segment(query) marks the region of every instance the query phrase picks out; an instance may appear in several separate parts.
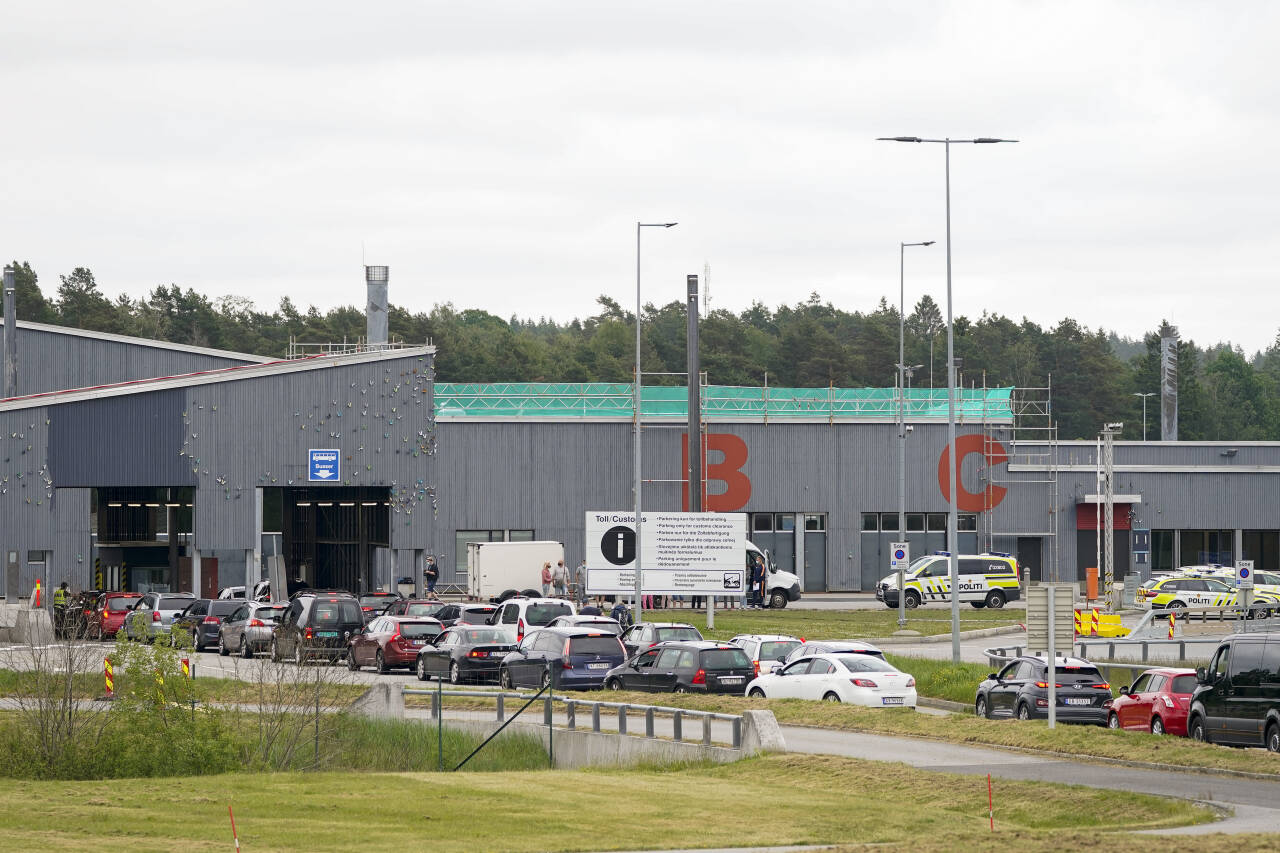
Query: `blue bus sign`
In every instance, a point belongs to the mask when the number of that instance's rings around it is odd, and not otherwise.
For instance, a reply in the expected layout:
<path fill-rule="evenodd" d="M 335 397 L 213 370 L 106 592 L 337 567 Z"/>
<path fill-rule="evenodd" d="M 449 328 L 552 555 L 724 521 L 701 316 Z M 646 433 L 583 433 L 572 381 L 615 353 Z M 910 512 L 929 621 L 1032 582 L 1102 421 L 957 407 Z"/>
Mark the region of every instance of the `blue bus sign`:
<path fill-rule="evenodd" d="M 335 449 L 310 449 L 308 453 L 308 479 L 312 482 L 333 482 L 340 480 L 340 451 Z"/>

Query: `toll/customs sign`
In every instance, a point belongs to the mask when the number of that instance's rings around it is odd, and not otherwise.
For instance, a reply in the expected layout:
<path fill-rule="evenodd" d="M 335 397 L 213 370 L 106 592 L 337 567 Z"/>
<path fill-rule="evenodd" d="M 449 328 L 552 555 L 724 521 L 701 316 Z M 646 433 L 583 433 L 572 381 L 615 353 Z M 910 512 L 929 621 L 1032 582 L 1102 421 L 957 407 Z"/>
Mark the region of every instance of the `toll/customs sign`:
<path fill-rule="evenodd" d="M 340 480 L 340 451 L 336 449 L 309 449 L 308 454 L 308 480 L 312 482 L 334 482 Z"/>
<path fill-rule="evenodd" d="M 910 554 L 909 543 L 891 543 L 890 556 L 891 554 L 890 567 L 890 572 L 895 573 L 900 570 L 905 571 L 909 568 L 910 562 Z"/>
<path fill-rule="evenodd" d="M 746 517 L 745 513 L 645 513 L 641 525 L 640 558 L 643 570 L 642 591 L 646 594 L 685 594 L 740 595 L 745 588 Z M 586 512 L 585 514 L 587 592 L 593 594 L 634 593 L 636 548 L 634 512 Z"/>
<path fill-rule="evenodd" d="M 1236 573 L 1237 585 L 1239 589 L 1254 589 L 1254 561 L 1250 560 L 1241 560 L 1236 562 Z"/>

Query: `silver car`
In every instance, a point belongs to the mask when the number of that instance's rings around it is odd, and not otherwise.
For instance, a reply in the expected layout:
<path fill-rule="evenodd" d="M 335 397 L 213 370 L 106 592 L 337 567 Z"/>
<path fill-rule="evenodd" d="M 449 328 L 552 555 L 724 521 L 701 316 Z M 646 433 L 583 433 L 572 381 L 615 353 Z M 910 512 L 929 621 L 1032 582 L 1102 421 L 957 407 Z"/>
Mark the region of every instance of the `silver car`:
<path fill-rule="evenodd" d="M 126 637 L 131 640 L 151 642 L 158 637 L 169 638 L 174 618 L 192 604 L 195 599 L 194 594 L 188 592 L 170 593 L 149 592 L 144 595 L 126 616 L 125 623 Z"/>
<path fill-rule="evenodd" d="M 258 652 L 263 652 L 269 649 L 275 625 L 286 609 L 287 605 L 256 602 L 247 602 L 222 621 L 219 631 L 218 651 L 223 657 L 233 652 L 248 659 Z"/>

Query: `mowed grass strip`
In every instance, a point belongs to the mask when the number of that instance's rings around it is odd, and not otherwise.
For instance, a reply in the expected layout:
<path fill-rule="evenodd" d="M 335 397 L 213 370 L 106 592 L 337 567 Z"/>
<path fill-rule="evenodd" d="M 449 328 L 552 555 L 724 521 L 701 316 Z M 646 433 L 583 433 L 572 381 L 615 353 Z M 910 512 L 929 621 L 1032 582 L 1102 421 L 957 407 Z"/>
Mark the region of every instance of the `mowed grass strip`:
<path fill-rule="evenodd" d="M 1066 754 L 1085 761 L 1091 757 L 1280 775 L 1280 756 L 1260 750 L 1245 750 L 1196 742 L 1186 738 L 1108 729 L 1098 726 L 1060 725 L 1050 731 L 1045 721 L 986 720 L 968 714 L 932 715 L 908 709 L 881 709 L 796 699 L 753 699 L 732 695 L 662 694 L 619 691 L 574 693 L 574 699 L 683 708 L 733 714 L 752 709 L 770 709 L 781 724 L 890 735 L 908 736 L 965 744 L 1034 749 Z M 494 709 L 493 699 L 447 697 L 445 709 Z M 426 697 L 405 697 L 409 708 L 425 701 Z M 578 720 L 588 719 L 586 710 L 578 710 Z M 507 700 L 508 714 L 514 705 Z"/>
<path fill-rule="evenodd" d="M 428 849 L 463 851 L 558 851 L 833 843 L 912 844 L 929 839 L 944 848 L 989 841 L 986 780 L 837 757 L 784 755 L 763 757 L 720 766 L 476 774 L 243 774 L 106 783 L 17 782 L 0 789 L 0 829 L 7 851 L 60 851 L 119 848 L 135 851 L 226 850 L 231 848 L 227 805 L 232 805 L 245 851 L 396 851 Z M 1026 782 L 996 782 L 998 834 L 1048 840 L 1064 828 L 1108 831 L 1181 825 L 1212 819 L 1209 811 L 1186 802 L 1136 794 Z"/>
<path fill-rule="evenodd" d="M 810 639 L 856 639 L 887 638 L 897 630 L 897 610 L 878 606 L 872 609 L 852 610 L 767 609 L 759 610 L 732 609 L 715 611 L 715 630 L 707 630 L 705 610 L 674 608 L 645 612 L 645 621 L 689 623 L 695 626 L 707 639 L 726 640 L 738 634 L 784 634 Z M 1014 628 L 1024 619 L 1022 610 L 974 609 L 966 605 L 960 612 L 961 631 L 1002 627 Z M 927 636 L 946 634 L 951 631 L 950 610 L 939 606 L 921 608 L 908 612 L 908 629 Z"/>

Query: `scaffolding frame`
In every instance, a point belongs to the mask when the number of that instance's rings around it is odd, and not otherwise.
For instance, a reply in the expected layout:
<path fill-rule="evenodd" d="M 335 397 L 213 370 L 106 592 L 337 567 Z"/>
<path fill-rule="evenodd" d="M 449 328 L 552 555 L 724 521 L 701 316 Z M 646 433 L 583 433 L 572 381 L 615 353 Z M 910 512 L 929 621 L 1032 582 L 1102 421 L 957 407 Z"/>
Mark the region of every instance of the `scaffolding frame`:
<path fill-rule="evenodd" d="M 1021 537 L 1040 537 L 1043 541 L 1041 580 L 1056 582 L 1060 579 L 1059 548 L 1059 468 L 1058 427 L 1053 415 L 1051 375 L 1043 387 L 1013 388 L 1007 408 L 1001 407 L 992 418 L 983 413 L 983 448 L 980 478 L 983 484 L 983 504 L 979 524 L 981 544 L 988 551 L 995 549 L 1002 538 L 1011 540 L 1012 547 L 1000 548 L 1016 554 L 1017 539 Z M 1041 487 L 1047 503 L 1044 530 L 1003 530 L 996 524 L 996 509 L 988 486 L 1008 489 L 1002 500 L 1010 506 L 1029 502 L 1032 488 Z M 1003 446 L 1003 455 L 996 445 Z"/>

